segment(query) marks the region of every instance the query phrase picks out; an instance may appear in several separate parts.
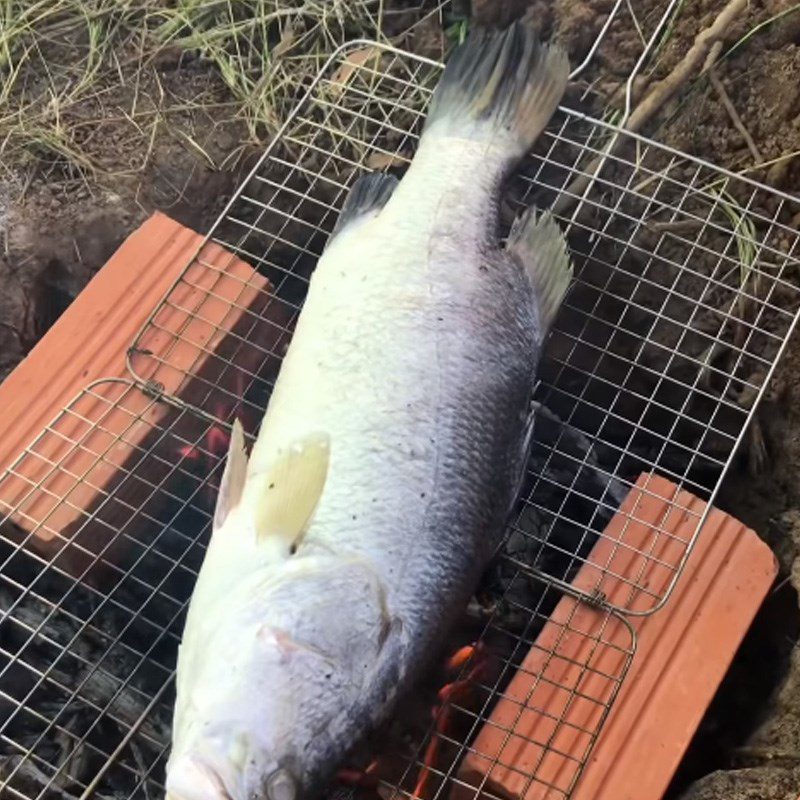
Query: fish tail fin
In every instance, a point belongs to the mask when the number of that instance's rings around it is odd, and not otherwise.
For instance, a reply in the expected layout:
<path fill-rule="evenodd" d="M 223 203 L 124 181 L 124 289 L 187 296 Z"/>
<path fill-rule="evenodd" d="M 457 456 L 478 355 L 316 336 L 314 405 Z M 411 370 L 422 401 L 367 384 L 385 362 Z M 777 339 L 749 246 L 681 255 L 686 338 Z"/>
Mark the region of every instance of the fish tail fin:
<path fill-rule="evenodd" d="M 497 31 L 475 28 L 451 56 L 432 98 L 425 126 L 426 132 L 485 140 L 508 138 L 508 147 L 520 156 L 528 151 L 547 124 L 563 95 L 569 75 L 568 57 L 559 47 L 542 44 L 534 30 L 519 20 L 504 30 Z"/>
<path fill-rule="evenodd" d="M 548 211 L 538 216 L 534 208 L 529 208 L 513 223 L 505 249 L 517 258 L 532 283 L 541 321 L 546 330 L 550 328 L 572 280 L 573 270 L 564 235 L 553 216 Z"/>

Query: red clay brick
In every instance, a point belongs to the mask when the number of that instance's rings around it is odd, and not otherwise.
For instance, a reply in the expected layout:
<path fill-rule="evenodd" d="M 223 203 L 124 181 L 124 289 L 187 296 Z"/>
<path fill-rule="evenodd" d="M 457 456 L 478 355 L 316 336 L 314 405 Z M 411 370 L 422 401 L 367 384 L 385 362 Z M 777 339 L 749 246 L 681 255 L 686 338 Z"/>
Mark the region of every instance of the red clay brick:
<path fill-rule="evenodd" d="M 143 324 L 189 263 L 196 283 L 178 283 L 170 293 L 171 304 L 161 308 L 157 326 L 141 339 L 156 364 L 170 364 L 156 372 L 167 393 L 182 388 L 191 396 L 190 380 L 207 370 L 228 333 L 256 303 L 259 311 L 268 296 L 268 281 L 245 263 L 211 242 L 198 253 L 203 237 L 161 214 L 155 214 L 128 238 L 25 359 L 0 386 L 0 466 L 6 468 L 81 390 L 100 378 L 129 378 L 125 355 Z M 78 417 L 61 418 L 57 434 L 44 436 L 36 443 L 36 456 L 24 459 L 25 474 L 4 479 L 4 505 L 14 508 L 50 472 L 46 491 L 35 492 L 25 505 L 25 514 L 12 515 L 15 524 L 47 541 L 79 520 L 82 510 L 89 509 L 121 465 L 113 450 L 107 452 L 107 438 L 125 433 L 128 453 L 153 430 L 149 424 L 132 424 L 132 414 L 143 413 L 145 421 L 156 425 L 168 411 L 166 404 L 155 404 L 145 395 L 128 395 L 125 408 L 108 408 L 108 404 L 89 395 L 81 399 L 81 416 L 102 423 L 75 448 L 73 434 L 86 426 Z M 186 308 L 196 309 L 201 322 L 189 318 Z M 79 479 L 91 469 L 91 483 Z M 69 492 L 69 503 L 56 502 Z M 97 464 L 97 453 L 104 453 L 103 463 Z"/>
<path fill-rule="evenodd" d="M 712 509 L 668 604 L 650 616 L 629 618 L 637 636 L 637 648 L 629 671 L 572 798 L 576 800 L 660 800 L 777 572 L 773 554 L 751 529 L 717 509 Z M 501 797 L 535 800 L 564 797 L 576 778 L 576 765 L 585 759 L 591 743 L 586 731 L 596 728 L 603 709 L 591 699 L 605 696 L 602 673 L 617 675 L 631 636 L 623 624 L 566 596 L 559 604 L 473 744 L 473 751 L 463 760 L 458 776 L 467 785 L 454 793 L 455 800 L 475 796 L 474 788 L 485 782 L 485 790 Z M 704 502 L 657 476 L 643 474 L 608 527 L 609 538 L 597 541 L 590 560 L 661 593 L 671 579 L 671 571 L 636 554 L 652 541 L 664 562 L 669 562 L 669 550 L 687 539 Z M 609 601 L 636 609 L 650 607 L 653 599 L 645 595 L 634 596 L 623 579 L 610 584 Z M 620 653 L 605 645 L 591 661 L 592 672 L 580 670 L 590 657 L 587 648 L 593 634 L 620 646 Z M 587 591 L 597 586 L 599 573 L 597 566 L 585 565 L 574 582 Z M 587 632 L 587 636 L 562 635 L 567 619 L 571 628 Z M 558 687 L 576 687 L 580 694 L 574 695 Z M 622 550 L 616 543 L 624 539 L 631 546 Z M 558 658 L 547 656 L 557 643 Z"/>

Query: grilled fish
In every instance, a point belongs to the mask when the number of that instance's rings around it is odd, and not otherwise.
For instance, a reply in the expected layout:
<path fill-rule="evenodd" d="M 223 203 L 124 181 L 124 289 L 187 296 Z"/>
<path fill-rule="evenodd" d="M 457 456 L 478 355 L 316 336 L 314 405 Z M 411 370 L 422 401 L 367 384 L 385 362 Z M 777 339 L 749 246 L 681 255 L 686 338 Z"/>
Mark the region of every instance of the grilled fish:
<path fill-rule="evenodd" d="M 308 294 L 249 460 L 240 426 L 235 424 L 208 547 L 192 597 L 179 652 L 172 749 L 167 768 L 167 798 L 173 800 L 296 800 L 318 791 L 362 734 L 386 718 L 398 696 L 423 669 L 447 625 L 462 611 L 500 540 L 524 472 L 533 423 L 531 405 L 537 362 L 544 338 L 570 282 L 571 268 L 564 240 L 553 218 L 527 211 L 514 224 L 504 249 L 497 244 L 498 208 L 504 181 L 542 131 L 563 94 L 568 75 L 567 57 L 519 22 L 502 32 L 475 30 L 453 54 L 434 93 L 417 151 L 402 181 L 380 173 L 363 176 L 354 185 L 310 283 Z"/>

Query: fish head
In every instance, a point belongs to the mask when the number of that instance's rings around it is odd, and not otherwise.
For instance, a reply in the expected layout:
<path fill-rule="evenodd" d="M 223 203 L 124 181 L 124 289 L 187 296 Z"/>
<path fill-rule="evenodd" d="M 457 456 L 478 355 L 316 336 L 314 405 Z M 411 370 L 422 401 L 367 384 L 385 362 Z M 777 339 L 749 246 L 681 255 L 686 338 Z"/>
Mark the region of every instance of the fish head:
<path fill-rule="evenodd" d="M 295 720 L 297 699 L 290 691 L 290 682 L 296 674 L 295 664 L 279 661 L 282 654 L 273 643 L 275 637 L 261 624 L 255 626 L 244 624 L 251 634 L 237 635 L 237 626 L 231 625 L 218 645 L 229 656 L 224 659 L 208 658 L 205 653 L 183 653 L 188 675 L 194 679 L 190 696 L 183 697 L 184 686 L 178 685 L 179 709 L 174 721 L 172 750 L 167 767 L 167 800 L 296 800 L 304 769 L 297 759 L 301 745 Z"/>
<path fill-rule="evenodd" d="M 230 746 L 224 752 L 221 747 L 212 753 L 209 747 L 209 739 L 205 739 L 203 750 L 198 750 L 171 760 L 166 781 L 166 800 L 298 800 L 300 793 L 300 783 L 290 768 L 279 765 L 278 759 L 258 748 L 248 748 L 243 742 L 243 737 L 237 737 L 239 752 L 235 754 Z"/>
<path fill-rule="evenodd" d="M 387 649 L 395 646 L 400 630 L 387 619 L 384 591 L 375 571 L 362 559 L 346 559 L 321 554 L 294 558 L 274 574 L 265 572 L 251 582 L 233 580 L 195 606 L 180 649 L 172 751 L 167 769 L 168 800 L 295 800 L 307 796 L 332 773 L 355 730 L 362 730 L 382 700 L 369 694 L 383 660 L 394 663 Z M 393 680 L 378 681 L 393 686 Z"/>

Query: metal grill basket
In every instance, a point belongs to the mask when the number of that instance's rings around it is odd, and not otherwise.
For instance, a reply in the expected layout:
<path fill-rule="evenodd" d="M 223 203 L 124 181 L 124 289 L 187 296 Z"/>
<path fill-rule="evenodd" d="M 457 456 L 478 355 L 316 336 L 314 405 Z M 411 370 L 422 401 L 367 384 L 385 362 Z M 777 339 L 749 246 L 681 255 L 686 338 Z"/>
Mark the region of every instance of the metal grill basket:
<path fill-rule="evenodd" d="M 669 598 L 704 519 L 680 489 L 713 501 L 795 323 L 800 303 L 797 232 L 785 222 L 792 198 L 571 109 L 562 108 L 510 187 L 502 212 L 505 226 L 523 205 L 556 206 L 573 254 L 577 276 L 549 342 L 539 385 L 540 421 L 523 500 L 488 581 L 495 593 L 493 610 L 474 624 L 493 656 L 493 668 L 477 682 L 473 703 L 454 705 L 455 721 L 431 773 L 429 797 L 444 797 L 453 787 L 473 798 L 483 787 L 457 776 L 457 769 L 500 696 L 511 697 L 521 714 L 540 714 L 538 758 L 526 767 L 526 797 L 570 797 L 627 669 L 636 644 L 626 616 L 653 613 Z M 219 448 L 212 446 L 236 415 L 255 433 L 293 329 L 312 270 L 352 183 L 366 169 L 403 170 L 413 154 L 422 115 L 441 66 L 370 41 L 343 46 L 320 75 L 214 227 L 202 248 L 152 315 L 129 351 L 130 381 L 108 380 L 89 386 L 47 427 L 0 479 L 0 605 L 0 786 L 15 798 L 155 797 L 162 793 L 176 649 L 188 600 L 203 553 L 221 469 Z M 404 735 L 387 749 L 392 770 L 381 790 L 385 798 L 411 795 L 434 730 L 428 716 L 397 722 Z M 640 491 L 658 494 L 666 510 L 645 539 L 631 536 L 636 506 L 620 526 L 607 526 L 637 479 Z M 536 690 L 516 697 L 510 679 L 518 668 L 532 670 Z M 679 487 L 665 498 L 660 475 Z M 665 521 L 681 514 L 680 535 Z M 498 754 L 485 757 L 510 770 Z"/>

